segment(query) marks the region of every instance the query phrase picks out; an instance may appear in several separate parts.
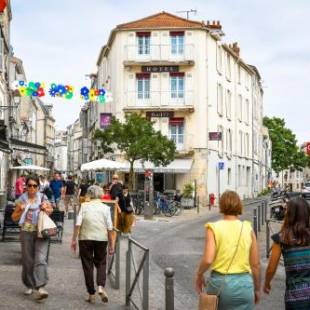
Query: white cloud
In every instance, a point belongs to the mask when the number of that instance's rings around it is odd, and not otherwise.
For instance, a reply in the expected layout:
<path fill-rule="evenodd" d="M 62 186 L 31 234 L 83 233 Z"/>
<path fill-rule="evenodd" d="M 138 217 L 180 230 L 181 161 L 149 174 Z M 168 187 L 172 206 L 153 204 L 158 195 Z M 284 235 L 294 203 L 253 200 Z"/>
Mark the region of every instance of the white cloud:
<path fill-rule="evenodd" d="M 28 77 L 34 79 L 79 84 L 87 83 L 84 75 L 94 71 L 100 48 L 106 43 L 110 30 L 118 24 L 137 19 L 164 10 L 174 13 L 187 9 L 198 9 L 198 15 L 190 17 L 200 20 L 221 20 L 226 36 L 225 41 L 239 41 L 241 48 L 241 54 L 245 61 L 257 66 L 267 87 L 265 91 L 265 112 L 269 115 L 281 116 L 285 118 L 289 127 L 296 133 L 300 141 L 310 140 L 309 119 L 310 109 L 307 103 L 308 95 L 308 75 L 310 67 L 310 41 L 306 33 L 310 26 L 310 6 L 308 0 L 262 0 L 258 1 L 238 0 L 220 0 L 216 1 L 204 0 L 169 0 L 146 1 L 130 0 L 90 0 L 86 1 L 66 0 L 43 1 L 31 0 L 24 1 L 14 0 L 13 7 L 12 42 L 17 56 L 23 59 Z M 64 107 L 68 102 L 56 104 L 54 112 L 58 123 L 61 127 L 73 122 L 78 116 L 80 102 L 71 101 L 70 110 Z"/>

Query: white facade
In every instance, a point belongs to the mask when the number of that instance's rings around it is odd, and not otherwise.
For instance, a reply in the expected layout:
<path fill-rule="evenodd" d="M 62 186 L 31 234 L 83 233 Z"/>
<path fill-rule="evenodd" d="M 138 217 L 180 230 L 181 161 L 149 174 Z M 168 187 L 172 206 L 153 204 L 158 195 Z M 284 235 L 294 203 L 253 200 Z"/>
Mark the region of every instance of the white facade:
<path fill-rule="evenodd" d="M 58 131 L 57 133 L 56 131 L 55 144 L 55 161 L 54 166 L 55 170 L 59 171 L 63 173 L 66 173 L 68 168 L 68 156 L 67 133 L 66 131 Z"/>
<path fill-rule="evenodd" d="M 193 165 L 189 173 L 170 176 L 175 179 L 174 184 L 175 188 L 182 189 L 185 183 L 191 182 L 196 179 L 200 196 L 204 202 L 209 193 L 219 194 L 227 189 L 234 189 L 243 197 L 253 197 L 266 186 L 266 171 L 270 162 L 265 156 L 262 119 L 263 115 L 263 94 L 257 69 L 244 63 L 239 56 L 238 45 L 228 46 L 221 41 L 221 28 L 220 24 L 207 25 L 186 20 L 164 12 L 132 23 L 120 25 L 112 31 L 108 44 L 102 49 L 98 62 L 97 87 L 104 86 L 113 93 L 113 102 L 98 106 L 98 116 L 101 112 L 111 113 L 123 121 L 125 113 L 139 112 L 151 117 L 155 128 L 175 141 L 179 157 L 193 159 Z M 209 141 L 209 132 L 222 132 L 222 141 Z M 218 171 L 218 162 L 224 162 L 224 170 Z M 264 140 L 269 141 L 268 133 Z M 164 20 L 164 25 L 159 23 Z M 270 147 L 269 142 L 265 146 Z"/>

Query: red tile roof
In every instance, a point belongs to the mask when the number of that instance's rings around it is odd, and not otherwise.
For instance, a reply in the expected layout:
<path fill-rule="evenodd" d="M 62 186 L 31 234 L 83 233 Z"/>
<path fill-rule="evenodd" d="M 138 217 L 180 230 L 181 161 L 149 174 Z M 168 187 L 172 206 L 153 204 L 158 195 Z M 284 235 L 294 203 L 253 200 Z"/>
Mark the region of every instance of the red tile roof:
<path fill-rule="evenodd" d="M 117 30 L 140 29 L 146 29 L 169 28 L 205 28 L 204 23 L 185 19 L 166 12 L 162 12 L 157 14 L 146 17 L 139 20 L 134 21 L 127 23 L 121 24 L 116 27 Z"/>

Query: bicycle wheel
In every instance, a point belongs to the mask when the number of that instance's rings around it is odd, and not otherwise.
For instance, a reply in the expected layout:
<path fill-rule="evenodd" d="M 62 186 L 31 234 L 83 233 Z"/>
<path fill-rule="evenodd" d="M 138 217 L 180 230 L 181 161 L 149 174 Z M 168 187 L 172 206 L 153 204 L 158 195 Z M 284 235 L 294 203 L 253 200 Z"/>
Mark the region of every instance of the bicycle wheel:
<path fill-rule="evenodd" d="M 164 212 L 165 216 L 170 217 L 172 217 L 175 213 L 176 211 L 173 205 L 171 204 L 172 203 L 168 204 L 164 210 Z"/>

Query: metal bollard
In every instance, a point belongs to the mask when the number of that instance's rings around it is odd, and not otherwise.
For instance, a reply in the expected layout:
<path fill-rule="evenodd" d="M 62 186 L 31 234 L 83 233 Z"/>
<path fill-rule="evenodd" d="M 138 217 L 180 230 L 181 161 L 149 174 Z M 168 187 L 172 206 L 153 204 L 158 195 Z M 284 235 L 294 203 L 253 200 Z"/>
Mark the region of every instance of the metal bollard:
<path fill-rule="evenodd" d="M 253 229 L 255 233 L 256 237 L 257 235 L 257 211 L 255 208 L 253 211 Z"/>
<path fill-rule="evenodd" d="M 265 213 L 264 208 L 265 205 L 264 202 L 262 202 L 261 207 L 261 225 L 263 226 L 265 222 L 264 217 Z"/>
<path fill-rule="evenodd" d="M 269 227 L 270 223 L 268 219 L 266 222 L 266 258 L 269 258 L 270 244 L 270 225 Z"/>
<path fill-rule="evenodd" d="M 169 267 L 170 268 L 166 268 L 164 273 L 165 277 L 165 309 L 168 310 L 174 310 L 174 269 Z"/>
<path fill-rule="evenodd" d="M 259 204 L 257 208 L 257 214 L 258 212 L 257 217 L 257 228 L 258 232 L 261 232 L 261 210 Z"/>
<path fill-rule="evenodd" d="M 265 222 L 267 222 L 267 210 L 268 206 L 268 202 L 266 199 L 265 204 Z"/>

